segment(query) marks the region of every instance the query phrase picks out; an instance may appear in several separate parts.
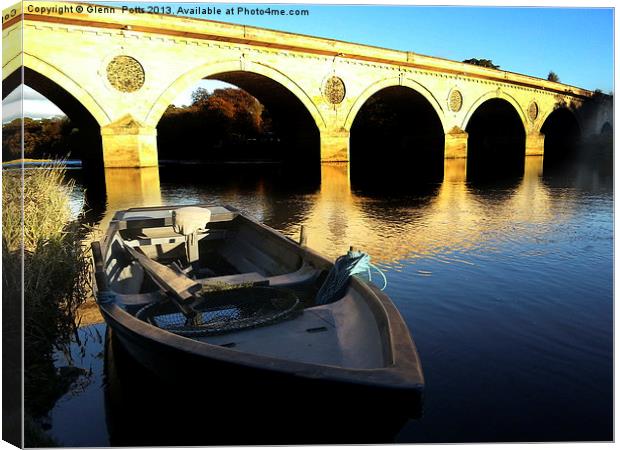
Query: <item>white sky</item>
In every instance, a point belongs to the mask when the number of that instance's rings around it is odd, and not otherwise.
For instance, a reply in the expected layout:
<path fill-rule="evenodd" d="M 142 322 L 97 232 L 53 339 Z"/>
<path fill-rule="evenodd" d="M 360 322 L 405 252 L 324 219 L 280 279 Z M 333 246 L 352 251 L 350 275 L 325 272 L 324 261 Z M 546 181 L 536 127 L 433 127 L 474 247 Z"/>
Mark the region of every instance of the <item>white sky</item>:
<path fill-rule="evenodd" d="M 65 115 L 61 110 L 36 91 L 28 86 L 24 86 L 23 91 L 23 104 L 24 116 L 34 118 L 42 118 Z M 21 89 L 17 88 L 8 95 L 2 102 L 2 122 L 5 123 L 21 116 Z"/>
<path fill-rule="evenodd" d="M 196 89 L 201 88 L 207 89 L 208 91 L 212 91 L 216 89 L 230 87 L 236 87 L 232 85 L 221 81 L 215 80 L 201 80 L 200 82 L 186 91 L 180 94 L 172 103 L 176 106 L 186 106 L 191 104 L 191 95 Z"/>

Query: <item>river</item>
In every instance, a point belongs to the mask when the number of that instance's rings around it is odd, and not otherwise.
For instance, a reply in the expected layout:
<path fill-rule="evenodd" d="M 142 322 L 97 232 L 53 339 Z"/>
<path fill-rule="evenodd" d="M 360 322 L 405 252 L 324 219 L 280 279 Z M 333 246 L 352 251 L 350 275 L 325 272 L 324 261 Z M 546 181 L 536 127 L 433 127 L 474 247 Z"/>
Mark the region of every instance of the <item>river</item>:
<path fill-rule="evenodd" d="M 90 187 L 79 172 L 73 172 L 78 184 L 75 202 L 91 198 L 89 220 L 104 229 L 114 210 L 145 204 L 227 203 L 237 207 L 288 236 L 298 238 L 301 224 L 306 226 L 309 246 L 334 259 L 353 245 L 369 253 L 388 278 L 386 290 L 405 319 L 419 351 L 427 383 L 424 416 L 401 425 L 386 441 L 402 442 L 610 441 L 613 437 L 613 182 L 611 168 L 569 167 L 550 173 L 543 172 L 542 157 L 527 157 L 523 173 L 503 180 L 478 184 L 466 181 L 458 161 L 447 164 L 445 181 L 421 187 L 370 190 L 351 185 L 346 167 L 325 166 L 320 181 L 302 181 L 273 167 L 235 168 L 226 172 L 215 166 L 109 170 L 106 174 L 105 202 L 97 206 L 97 188 L 84 197 Z M 82 328 L 83 346 L 73 346 L 74 363 L 92 371 L 50 411 L 50 434 L 65 446 L 95 446 L 142 442 L 138 430 L 129 442 L 119 421 L 127 419 L 124 408 L 142 414 L 130 397 L 115 397 L 114 353 L 106 350 L 105 326 L 101 324 Z M 183 445 L 180 430 L 170 429 L 171 442 Z M 298 439 L 312 444 L 312 433 Z M 229 443 L 240 443 L 239 436 L 231 434 Z M 203 445 L 214 443 L 206 432 Z M 381 411 L 368 411 L 380 417 Z"/>

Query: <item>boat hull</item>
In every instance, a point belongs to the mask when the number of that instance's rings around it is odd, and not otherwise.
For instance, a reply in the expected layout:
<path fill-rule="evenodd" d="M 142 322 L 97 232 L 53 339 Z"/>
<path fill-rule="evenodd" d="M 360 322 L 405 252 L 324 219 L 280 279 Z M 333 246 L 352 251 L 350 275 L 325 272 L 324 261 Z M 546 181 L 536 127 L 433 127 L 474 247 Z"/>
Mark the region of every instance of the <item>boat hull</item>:
<path fill-rule="evenodd" d="M 116 398 L 108 401 L 117 406 L 115 411 L 109 411 L 109 421 L 113 419 L 111 438 L 113 445 L 274 445 L 391 443 L 407 421 L 419 417 L 422 403 L 419 392 L 300 376 L 284 373 L 274 368 L 256 368 L 194 355 L 145 340 L 124 328 L 110 326 L 110 345 L 115 345 L 114 360 L 117 381 L 122 387 Z"/>
<path fill-rule="evenodd" d="M 210 358 L 208 350 L 198 354 L 183 349 L 173 343 L 168 344 L 135 332 L 130 328 L 119 324 L 106 309 L 103 309 L 107 324 L 111 327 L 116 337 L 130 355 L 143 366 L 162 379 L 171 382 L 181 382 L 199 377 L 206 377 L 215 384 L 231 386 L 247 395 L 273 397 L 279 393 L 284 393 L 285 398 L 292 393 L 305 396 L 311 399 L 316 395 L 323 395 L 327 392 L 333 393 L 339 402 L 381 405 L 408 417 L 417 417 L 421 414 L 422 394 L 422 387 L 407 385 L 390 385 L 379 380 L 379 376 L 365 380 L 347 378 L 346 373 L 336 377 L 332 372 L 338 372 L 337 368 L 316 366 L 314 370 L 295 370 L 295 365 L 287 361 L 276 360 L 271 358 L 260 358 L 249 363 L 241 357 L 235 358 L 235 351 L 226 349 L 229 358 L 223 359 L 215 355 Z M 202 347 L 214 347 L 204 343 Z"/>

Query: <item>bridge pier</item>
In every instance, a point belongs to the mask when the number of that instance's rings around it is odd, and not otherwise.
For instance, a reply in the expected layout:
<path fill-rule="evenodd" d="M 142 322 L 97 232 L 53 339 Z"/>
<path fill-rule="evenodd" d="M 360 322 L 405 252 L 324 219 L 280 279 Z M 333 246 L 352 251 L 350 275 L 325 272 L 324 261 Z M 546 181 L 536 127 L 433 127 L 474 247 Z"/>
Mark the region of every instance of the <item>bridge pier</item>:
<path fill-rule="evenodd" d="M 104 169 L 105 182 L 107 206 L 107 213 L 102 219 L 100 225 L 100 229 L 106 229 L 116 211 L 132 207 L 145 206 L 158 206 L 162 204 L 159 173 L 159 167 L 135 168 L 108 168 Z"/>
<path fill-rule="evenodd" d="M 464 183 L 467 178 L 467 160 L 464 158 L 445 158 L 444 161 L 444 182 L 455 183 Z"/>
<path fill-rule="evenodd" d="M 526 147 L 525 152 L 526 156 L 542 156 L 544 153 L 544 141 L 545 137 L 543 133 L 537 132 L 529 132 L 526 136 Z"/>
<path fill-rule="evenodd" d="M 136 167 L 152 167 L 158 165 L 157 144 L 157 132 L 155 128 L 145 127 L 128 114 L 120 119 L 101 128 L 104 166 L 110 168 L 115 167 L 119 168 Z"/>
<path fill-rule="evenodd" d="M 455 126 L 449 132 L 445 134 L 445 140 L 444 159 L 452 159 L 467 158 L 467 153 L 468 133 L 461 129 Z"/>
<path fill-rule="evenodd" d="M 349 162 L 350 131 L 343 129 L 337 130 L 322 130 L 320 134 L 320 153 L 321 163 L 334 163 Z"/>

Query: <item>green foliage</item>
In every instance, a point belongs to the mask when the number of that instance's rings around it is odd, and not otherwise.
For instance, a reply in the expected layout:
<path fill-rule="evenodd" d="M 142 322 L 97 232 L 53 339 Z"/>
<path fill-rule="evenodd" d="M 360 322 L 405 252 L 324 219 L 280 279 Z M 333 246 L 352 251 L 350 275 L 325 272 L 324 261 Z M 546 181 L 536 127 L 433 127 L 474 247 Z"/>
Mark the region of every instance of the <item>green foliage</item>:
<path fill-rule="evenodd" d="M 549 81 L 556 82 L 560 82 L 559 76 L 554 72 L 552 71 L 550 71 L 547 77 L 548 82 Z"/>
<path fill-rule="evenodd" d="M 61 380 L 57 377 L 52 358 L 54 348 L 61 348 L 69 343 L 78 326 L 76 315 L 77 309 L 86 299 L 90 288 L 89 277 L 89 257 L 81 242 L 85 232 L 78 223 L 72 220 L 69 206 L 70 194 L 74 184 L 64 180 L 64 170 L 52 168 L 43 170 L 30 170 L 25 172 L 22 180 L 21 171 L 5 170 L 2 179 L 2 216 L 3 302 L 17 306 L 23 289 L 24 321 L 25 407 L 34 416 L 44 413 L 55 401 L 57 388 Z M 21 193 L 23 186 L 23 205 Z"/>
<path fill-rule="evenodd" d="M 473 59 L 468 59 L 461 61 L 464 63 L 475 65 L 488 68 L 495 69 L 499 69 L 500 67 L 499 65 L 495 65 L 492 61 L 493 60 L 485 59 L 481 59 L 471 58 Z"/>

